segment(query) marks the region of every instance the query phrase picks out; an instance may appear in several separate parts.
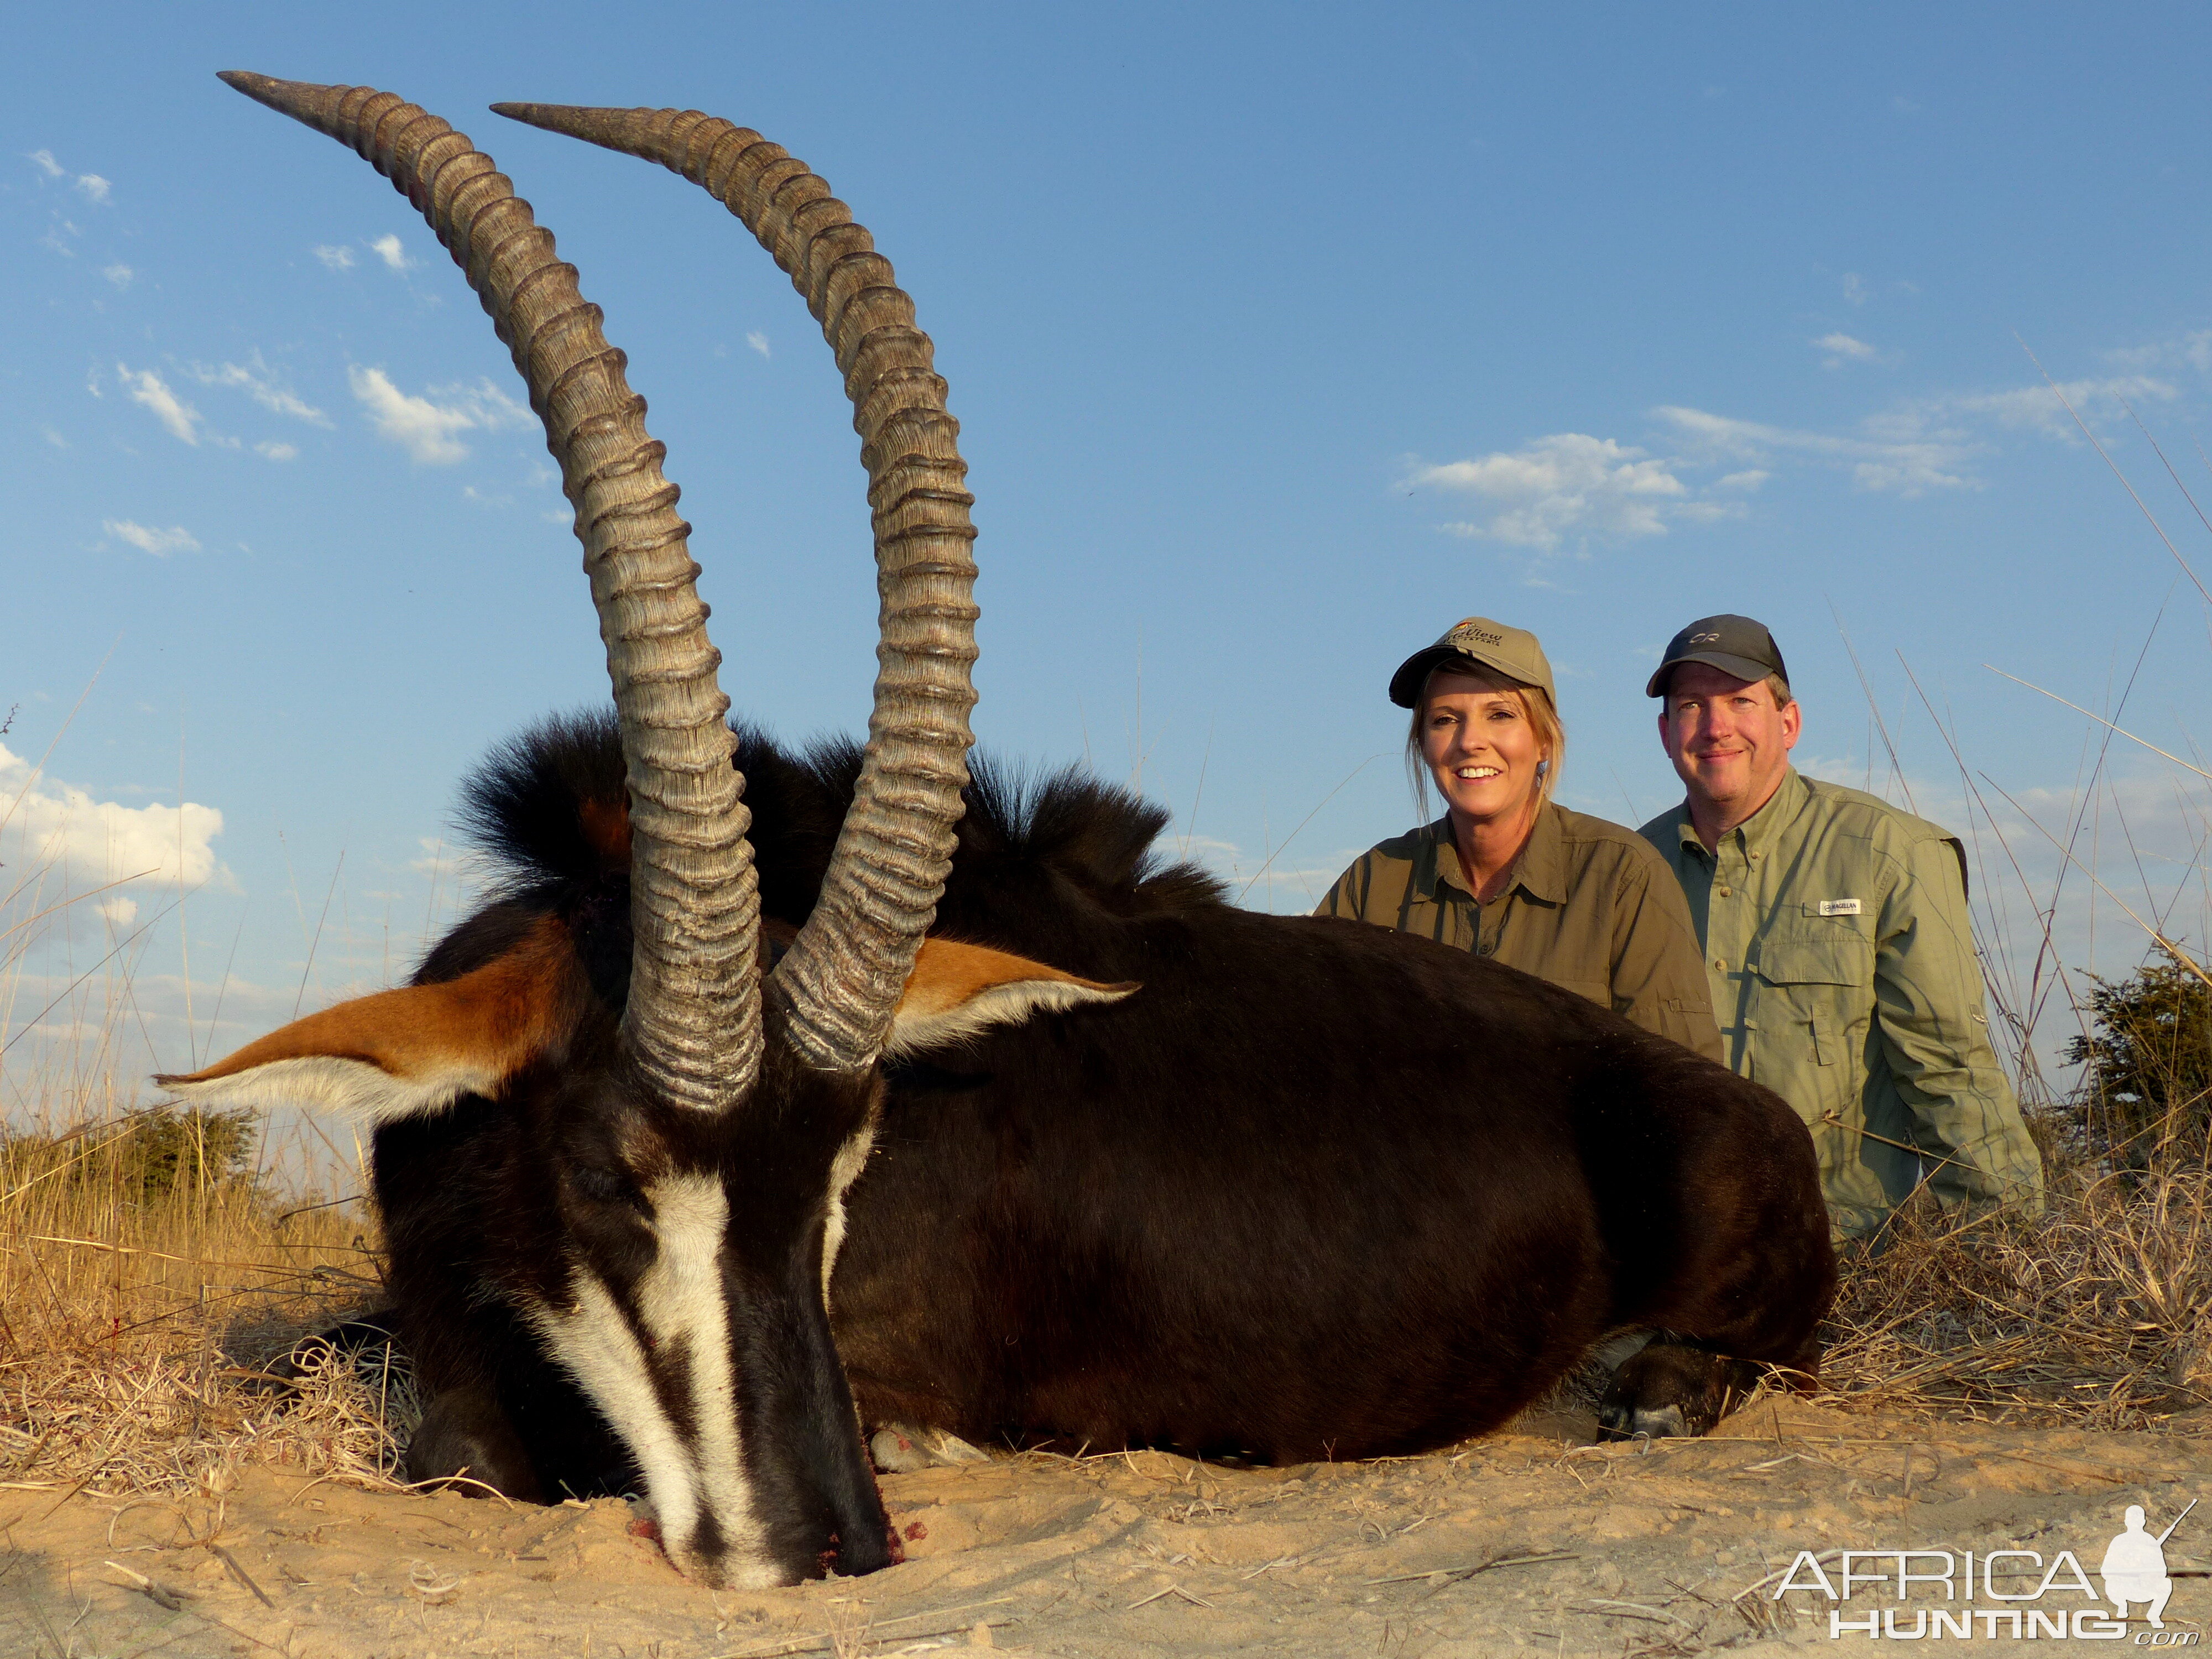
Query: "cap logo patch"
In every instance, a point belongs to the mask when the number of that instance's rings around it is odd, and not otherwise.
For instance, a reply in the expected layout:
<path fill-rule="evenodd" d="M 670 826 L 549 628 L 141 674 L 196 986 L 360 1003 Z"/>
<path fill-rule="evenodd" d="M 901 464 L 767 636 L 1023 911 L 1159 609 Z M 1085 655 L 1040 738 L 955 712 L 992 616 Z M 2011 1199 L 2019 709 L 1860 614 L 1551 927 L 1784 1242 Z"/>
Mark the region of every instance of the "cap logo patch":
<path fill-rule="evenodd" d="M 1449 637 L 1454 643 L 1477 643 L 1494 647 L 1503 644 L 1503 635 L 1474 627 L 1462 627 L 1454 630 Z"/>
<path fill-rule="evenodd" d="M 1721 636 L 1717 632 L 1706 632 L 1691 635 L 1686 643 L 1692 645 L 1719 642 Z"/>
<path fill-rule="evenodd" d="M 1824 917 L 1856 915 L 1862 913 L 1862 902 L 1857 897 L 1821 900 L 1818 906 L 1819 914 Z"/>

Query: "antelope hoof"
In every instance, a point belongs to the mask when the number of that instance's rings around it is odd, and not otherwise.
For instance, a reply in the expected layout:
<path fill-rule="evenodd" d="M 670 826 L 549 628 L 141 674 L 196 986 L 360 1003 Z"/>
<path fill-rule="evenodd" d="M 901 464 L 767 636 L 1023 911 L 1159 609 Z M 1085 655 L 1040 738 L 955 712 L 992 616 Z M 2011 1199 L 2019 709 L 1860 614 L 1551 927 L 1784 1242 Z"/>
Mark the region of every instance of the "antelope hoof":
<path fill-rule="evenodd" d="M 946 1431 L 889 1423 L 871 1438 L 871 1455 L 878 1471 L 886 1474 L 908 1474 L 928 1468 L 988 1462 L 989 1454 Z"/>

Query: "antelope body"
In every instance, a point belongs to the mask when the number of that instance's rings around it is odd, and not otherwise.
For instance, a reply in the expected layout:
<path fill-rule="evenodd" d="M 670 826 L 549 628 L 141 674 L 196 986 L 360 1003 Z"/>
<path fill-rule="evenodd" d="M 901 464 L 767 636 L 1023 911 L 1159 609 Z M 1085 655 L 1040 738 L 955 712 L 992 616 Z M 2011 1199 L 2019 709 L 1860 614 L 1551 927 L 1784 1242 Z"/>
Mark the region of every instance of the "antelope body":
<path fill-rule="evenodd" d="M 738 212 L 806 295 L 845 374 L 870 475 L 885 642 L 867 746 L 797 757 L 730 730 L 674 500 L 616 353 L 526 206 L 461 134 L 392 94 L 228 75 L 234 86 L 356 146 L 425 211 L 514 351 L 575 507 L 615 691 L 615 717 L 552 725 L 502 750 L 470 787 L 471 821 L 507 878 L 501 894 L 434 948 L 412 984 L 310 1016 L 172 1085 L 186 1096 L 321 1102 L 369 1120 L 400 1329 L 429 1401 L 409 1466 L 540 1499 L 642 1481 L 672 1559 L 708 1583 L 766 1583 L 896 1559 L 855 1414 L 989 1437 L 1143 1443 L 1283 1459 L 1419 1450 L 1495 1425 L 1550 1386 L 1595 1338 L 1626 1326 L 1666 1332 L 1616 1377 L 1603 1415 L 1619 1431 L 1702 1430 L 1756 1360 L 1811 1370 L 1833 1275 L 1810 1137 L 1779 1098 L 1555 987 L 1413 938 L 1348 923 L 1243 913 L 1200 872 L 1151 860 L 1160 815 L 1118 792 L 1065 776 L 1030 793 L 967 773 L 972 531 L 945 391 L 888 265 L 818 179 L 757 135 L 691 113 L 498 107 L 683 170 Z"/>

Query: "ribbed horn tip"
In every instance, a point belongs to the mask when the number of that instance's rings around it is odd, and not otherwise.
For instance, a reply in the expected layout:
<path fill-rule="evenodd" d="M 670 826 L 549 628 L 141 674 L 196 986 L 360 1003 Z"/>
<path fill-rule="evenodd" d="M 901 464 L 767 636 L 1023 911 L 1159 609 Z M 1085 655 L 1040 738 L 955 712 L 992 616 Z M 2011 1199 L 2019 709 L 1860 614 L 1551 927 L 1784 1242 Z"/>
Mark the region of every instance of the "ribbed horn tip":
<path fill-rule="evenodd" d="M 337 136 L 333 121 L 337 95 L 346 88 L 281 79 L 244 70 L 218 71 L 218 79 L 253 100 L 331 136 Z"/>
<path fill-rule="evenodd" d="M 637 137 L 646 119 L 658 112 L 639 108 L 575 106 L 526 102 L 495 102 L 489 106 L 495 114 L 542 129 L 557 132 L 627 154 L 635 154 Z"/>

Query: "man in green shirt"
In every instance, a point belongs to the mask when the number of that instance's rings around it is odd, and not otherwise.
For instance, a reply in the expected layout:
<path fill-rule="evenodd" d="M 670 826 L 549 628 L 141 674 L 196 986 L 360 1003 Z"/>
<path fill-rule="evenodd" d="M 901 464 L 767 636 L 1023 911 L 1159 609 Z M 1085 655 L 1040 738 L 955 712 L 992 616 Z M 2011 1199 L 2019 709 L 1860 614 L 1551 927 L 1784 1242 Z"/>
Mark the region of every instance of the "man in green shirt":
<path fill-rule="evenodd" d="M 1948 833 L 1866 793 L 1802 776 L 1788 763 L 1802 723 L 1781 655 L 1766 628 L 1749 618 L 1726 614 L 1694 622 L 1674 637 L 1646 693 L 1662 699 L 1659 734 L 1687 793 L 1683 804 L 1641 827 L 1681 884 L 1700 944 L 1729 1065 L 1785 1097 L 1813 1128 L 1831 1214 L 1844 1234 L 1868 1234 L 1923 1184 L 1945 1208 L 1986 1200 L 2040 1207 L 2041 1163 L 1991 1046 L 1966 902 L 1963 848 Z"/>

